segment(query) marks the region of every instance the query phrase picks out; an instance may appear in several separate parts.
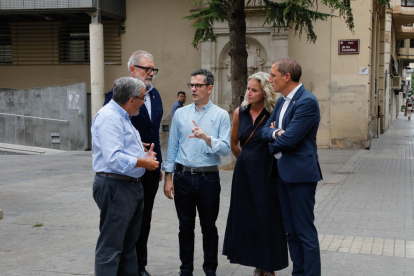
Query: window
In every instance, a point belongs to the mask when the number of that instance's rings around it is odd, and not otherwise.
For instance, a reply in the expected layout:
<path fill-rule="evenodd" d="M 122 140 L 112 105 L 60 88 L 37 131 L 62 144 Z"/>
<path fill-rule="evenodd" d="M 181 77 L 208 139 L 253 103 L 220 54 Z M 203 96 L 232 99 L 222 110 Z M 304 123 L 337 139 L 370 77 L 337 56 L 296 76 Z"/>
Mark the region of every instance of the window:
<path fill-rule="evenodd" d="M 62 24 L 59 31 L 59 63 L 89 64 L 90 60 L 90 49 L 89 26 L 89 22 L 70 22 Z M 107 65 L 121 65 L 121 39 L 119 33 L 120 23 L 115 21 L 102 22 L 103 26 L 104 42 L 104 63 Z"/>
<path fill-rule="evenodd" d="M 410 39 L 410 48 L 414 48 L 414 39 Z"/>
<path fill-rule="evenodd" d="M 400 48 L 404 48 L 405 46 L 404 47 L 405 43 L 405 40 L 400 40 L 399 42 L 399 46 Z"/>
<path fill-rule="evenodd" d="M 5 23 L 0 23 L 0 64 L 11 64 L 13 60 L 12 57 L 12 43 L 11 34 L 9 26 Z"/>
<path fill-rule="evenodd" d="M 70 64 L 83 64 L 88 65 L 90 62 L 90 51 L 89 22 L 63 22 L 54 21 L 50 22 L 10 22 L 6 24 L 0 22 L 0 66 L 7 65 L 19 66 L 20 65 L 47 65 Z M 104 59 L 105 65 L 121 65 L 121 36 L 118 34 L 119 30 L 120 22 L 116 21 L 103 21 L 104 49 Z"/>
<path fill-rule="evenodd" d="M 414 7 L 414 0 L 401 0 L 401 6 L 406 7 Z"/>
<path fill-rule="evenodd" d="M 89 51 L 90 47 L 89 36 L 89 23 L 87 22 L 85 23 L 72 23 L 64 24 L 60 27 L 59 36 L 59 63 L 89 63 L 90 59 Z"/>

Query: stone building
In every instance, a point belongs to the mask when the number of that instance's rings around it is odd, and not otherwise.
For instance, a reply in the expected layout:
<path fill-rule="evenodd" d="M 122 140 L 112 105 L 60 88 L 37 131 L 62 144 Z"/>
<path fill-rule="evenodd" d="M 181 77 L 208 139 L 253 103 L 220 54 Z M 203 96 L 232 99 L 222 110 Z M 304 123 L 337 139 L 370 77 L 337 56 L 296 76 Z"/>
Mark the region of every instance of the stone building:
<path fill-rule="evenodd" d="M 169 112 L 179 90 L 185 90 L 192 71 L 202 67 L 211 70 L 217 79 L 212 98 L 215 103 L 228 110 L 231 102 L 229 44 L 229 32 L 227 22 L 216 22 L 213 29 L 217 36 L 217 42 L 203 42 L 196 50 L 190 45 L 194 34 L 193 23 L 182 18 L 198 8 L 190 5 L 194 0 L 165 0 L 143 1 L 128 0 L 108 1 L 77 0 L 84 6 L 72 7 L 66 4 L 74 1 L 56 0 L 56 6 L 11 7 L 4 5 L 11 1 L 0 0 L 0 87 L 20 89 L 85 82 L 92 99 L 92 115 L 102 105 L 104 94 L 110 90 L 115 79 L 128 74 L 127 62 L 131 53 L 138 49 L 146 50 L 154 55 L 156 67 L 160 69 L 154 84 L 161 93 L 164 106 L 164 124 L 168 124 Z M 371 139 L 377 137 L 386 131 L 398 114 L 402 103 L 401 76 L 410 59 L 409 53 L 402 59 L 399 39 L 409 39 L 414 34 L 413 27 L 401 26 L 414 22 L 414 9 L 412 0 L 392 0 L 389 8 L 381 7 L 376 0 L 350 1 L 354 13 L 355 29 L 353 34 L 346 26 L 344 20 L 338 17 L 315 23 L 314 29 L 318 37 L 315 45 L 306 41 L 306 33 L 301 39 L 291 30 L 276 32 L 269 26 L 263 24 L 266 14 L 255 6 L 246 7 L 248 72 L 268 71 L 275 60 L 285 57 L 292 57 L 301 63 L 303 70 L 302 82 L 318 99 L 321 111 L 321 120 L 317 140 L 318 146 L 322 148 L 369 148 Z M 319 5 L 319 11 L 330 13 L 330 8 Z M 97 53 L 104 58 L 92 58 Z M 104 45 L 101 49 L 90 45 Z M 43 0 L 34 0 L 30 2 L 39 3 Z M 28 3 L 22 0 L 15 3 Z M 359 53 L 352 52 L 355 47 Z M 191 98 L 187 97 L 187 105 Z"/>

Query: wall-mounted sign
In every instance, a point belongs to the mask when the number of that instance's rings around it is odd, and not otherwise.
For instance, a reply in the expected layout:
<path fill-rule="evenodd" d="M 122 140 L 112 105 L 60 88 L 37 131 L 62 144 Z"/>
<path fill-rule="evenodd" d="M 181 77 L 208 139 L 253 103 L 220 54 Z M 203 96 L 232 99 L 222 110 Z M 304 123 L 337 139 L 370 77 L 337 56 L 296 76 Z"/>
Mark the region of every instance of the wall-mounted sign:
<path fill-rule="evenodd" d="M 339 40 L 338 43 L 338 54 L 342 55 L 347 54 L 359 54 L 359 49 L 360 51 L 359 44 L 360 40 L 358 39 L 350 39 L 346 40 Z"/>
<path fill-rule="evenodd" d="M 67 8 L 76 8 L 89 7 L 93 7 L 92 0 L 0 0 L 0 10 L 17 9 L 46 9 Z"/>
<path fill-rule="evenodd" d="M 359 75 L 368 75 L 368 67 L 362 67 L 360 68 L 359 69 Z"/>

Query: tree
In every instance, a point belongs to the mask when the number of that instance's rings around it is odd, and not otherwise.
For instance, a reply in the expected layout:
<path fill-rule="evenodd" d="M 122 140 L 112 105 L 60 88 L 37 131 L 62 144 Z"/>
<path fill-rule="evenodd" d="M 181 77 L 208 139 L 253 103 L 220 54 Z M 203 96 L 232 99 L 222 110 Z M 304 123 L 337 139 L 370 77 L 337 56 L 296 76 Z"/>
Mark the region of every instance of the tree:
<path fill-rule="evenodd" d="M 216 41 L 216 37 L 213 30 L 213 25 L 215 20 L 222 21 L 228 21 L 229 26 L 230 42 L 231 72 L 232 102 L 231 112 L 240 105 L 247 86 L 247 62 L 246 39 L 245 4 L 252 4 L 261 9 L 268 15 L 263 24 L 269 24 L 277 31 L 291 29 L 295 29 L 295 35 L 301 36 L 304 31 L 307 33 L 307 40 L 314 43 L 317 37 L 313 29 L 313 24 L 318 20 L 324 21 L 331 17 L 337 17 L 333 13 L 329 14 L 318 12 L 318 6 L 319 2 L 324 5 L 339 13 L 339 16 L 344 18 L 349 29 L 353 32 L 354 24 L 352 10 L 350 6 L 350 0 L 289 0 L 282 2 L 277 2 L 266 0 L 207 0 L 203 9 L 183 18 L 190 20 L 198 19 L 198 21 L 192 25 L 196 30 L 192 44 L 196 49 L 198 44 L 209 40 Z M 204 0 L 197 0 L 190 5 L 202 5 Z M 389 0 L 378 0 L 380 4 L 387 3 L 388 5 Z"/>

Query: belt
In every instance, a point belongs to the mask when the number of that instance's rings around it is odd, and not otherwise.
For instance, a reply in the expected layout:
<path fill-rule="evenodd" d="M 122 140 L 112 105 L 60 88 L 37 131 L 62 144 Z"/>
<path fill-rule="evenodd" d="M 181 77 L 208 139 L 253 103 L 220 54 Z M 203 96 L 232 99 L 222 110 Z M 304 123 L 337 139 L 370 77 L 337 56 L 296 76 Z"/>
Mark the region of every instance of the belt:
<path fill-rule="evenodd" d="M 176 166 L 176 168 L 184 173 L 199 174 L 206 173 L 219 172 L 217 165 L 212 166 L 200 167 L 188 167 L 177 163 Z"/>
<path fill-rule="evenodd" d="M 116 174 L 110 173 L 99 172 L 95 174 L 110 178 L 118 179 L 133 182 L 140 182 L 140 178 L 135 178 L 123 175 Z"/>

